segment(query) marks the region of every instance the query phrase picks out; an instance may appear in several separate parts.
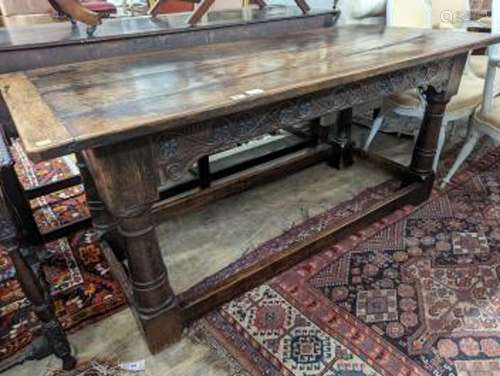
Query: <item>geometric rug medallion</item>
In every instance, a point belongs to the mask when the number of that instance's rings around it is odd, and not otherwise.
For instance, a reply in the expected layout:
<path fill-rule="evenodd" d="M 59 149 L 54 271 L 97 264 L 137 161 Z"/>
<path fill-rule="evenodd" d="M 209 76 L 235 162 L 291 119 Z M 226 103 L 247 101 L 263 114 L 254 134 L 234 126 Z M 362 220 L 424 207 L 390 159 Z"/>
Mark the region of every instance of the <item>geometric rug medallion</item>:
<path fill-rule="evenodd" d="M 264 284 L 215 310 L 193 325 L 193 334 L 201 337 L 226 357 L 235 371 L 257 375 L 500 375 L 500 147 L 464 168 L 445 192 L 435 191 L 430 201 L 417 208 L 405 208 L 390 215 L 381 223 L 374 224 L 360 233 L 324 250 Z"/>

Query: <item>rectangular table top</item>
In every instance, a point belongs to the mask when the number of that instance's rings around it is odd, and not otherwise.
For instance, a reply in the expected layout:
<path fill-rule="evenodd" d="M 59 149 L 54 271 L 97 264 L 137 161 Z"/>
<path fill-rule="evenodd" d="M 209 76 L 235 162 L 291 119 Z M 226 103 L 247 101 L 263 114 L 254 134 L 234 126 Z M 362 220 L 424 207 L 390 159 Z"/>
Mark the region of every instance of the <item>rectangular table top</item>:
<path fill-rule="evenodd" d="M 184 125 L 240 111 L 375 76 L 418 64 L 456 55 L 500 41 L 500 36 L 452 31 L 402 28 L 382 28 L 378 26 L 348 26 L 313 30 L 284 36 L 179 49 L 51 67 L 0 76 L 0 90 L 28 154 L 35 160 L 52 157 L 73 151 L 104 145 L 159 131 L 178 129 Z"/>

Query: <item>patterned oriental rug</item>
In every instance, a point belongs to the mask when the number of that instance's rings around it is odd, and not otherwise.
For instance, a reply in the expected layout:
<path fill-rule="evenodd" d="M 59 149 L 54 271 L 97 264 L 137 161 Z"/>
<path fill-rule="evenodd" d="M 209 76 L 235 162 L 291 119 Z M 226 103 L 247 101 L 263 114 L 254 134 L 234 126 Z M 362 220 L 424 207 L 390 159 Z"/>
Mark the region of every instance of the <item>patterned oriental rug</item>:
<path fill-rule="evenodd" d="M 500 373 L 500 147 L 466 166 L 445 192 L 435 190 L 431 200 L 419 207 L 406 207 L 302 263 L 212 312 L 191 326 L 191 334 L 211 346 L 228 361 L 232 374 L 356 376 L 367 375 L 450 375 L 492 376 Z M 271 242 L 276 246 L 289 244 L 295 236 L 315 231 L 319 219 L 312 219 Z M 383 191 L 386 183 L 371 192 Z"/>
<path fill-rule="evenodd" d="M 48 281 L 56 312 L 64 328 L 77 330 L 126 306 L 125 298 L 116 281 L 111 277 L 108 266 L 105 261 L 102 249 L 107 245 L 99 243 L 92 231 L 83 231 L 66 238 L 60 239 L 37 250 L 48 255 L 41 265 Z M 39 326 L 37 319 L 14 277 L 15 270 L 5 250 L 0 246 L 0 361 L 15 355 L 30 343 Z M 46 232 L 54 227 L 69 223 L 88 214 L 82 187 L 75 187 L 31 201 L 35 214 L 35 218 L 42 232 Z M 22 183 L 26 188 L 61 179 L 75 173 L 74 164 L 66 157 L 34 165 L 26 158 L 19 144 L 14 144 L 12 150 L 17 162 L 16 169 Z"/>
<path fill-rule="evenodd" d="M 36 199 L 31 201 L 31 206 L 33 210 L 35 219 L 42 233 L 46 233 L 55 228 L 68 224 L 82 218 L 88 217 L 90 214 L 86 205 L 86 200 L 83 187 L 78 185 Z M 14 142 L 11 149 L 12 154 L 16 162 L 15 167 L 18 177 L 24 189 L 31 189 L 39 186 L 58 181 L 77 175 L 79 172 L 76 166 L 76 162 L 72 156 L 66 156 L 34 164 L 29 160 L 19 142 Z"/>

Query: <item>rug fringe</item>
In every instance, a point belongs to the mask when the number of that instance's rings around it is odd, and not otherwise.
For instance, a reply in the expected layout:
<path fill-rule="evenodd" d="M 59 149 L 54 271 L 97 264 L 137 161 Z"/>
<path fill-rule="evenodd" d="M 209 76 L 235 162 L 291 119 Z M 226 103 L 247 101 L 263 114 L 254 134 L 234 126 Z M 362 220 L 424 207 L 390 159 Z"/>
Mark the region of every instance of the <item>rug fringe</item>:
<path fill-rule="evenodd" d="M 95 358 L 90 360 L 79 363 L 75 369 L 70 371 L 66 371 L 58 369 L 50 369 L 46 372 L 44 376 L 126 376 L 131 375 L 131 373 L 120 368 L 118 361 L 111 359 L 101 359 Z"/>
<path fill-rule="evenodd" d="M 189 325 L 191 326 L 187 330 L 187 334 L 194 343 L 207 346 L 215 357 L 223 362 L 226 369 L 231 376 L 251 376 L 251 373 L 247 372 L 234 356 L 214 337 L 214 333 L 212 333 L 205 322 L 205 319 L 201 319 Z"/>

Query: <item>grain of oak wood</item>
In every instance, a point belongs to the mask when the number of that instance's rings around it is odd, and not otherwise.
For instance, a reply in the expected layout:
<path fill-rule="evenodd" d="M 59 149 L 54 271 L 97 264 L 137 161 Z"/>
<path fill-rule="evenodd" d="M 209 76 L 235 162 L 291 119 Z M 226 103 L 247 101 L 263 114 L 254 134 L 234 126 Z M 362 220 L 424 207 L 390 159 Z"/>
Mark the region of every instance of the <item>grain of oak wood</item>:
<path fill-rule="evenodd" d="M 178 128 L 188 124 L 341 85 L 422 63 L 455 55 L 500 41 L 500 37 L 482 34 L 400 28 L 358 27 L 320 29 L 282 36 L 231 43 L 223 43 L 65 65 L 0 76 L 0 90 L 29 155 L 35 160 L 45 159 L 74 151 L 111 144 L 138 136 Z M 43 131 L 40 128 L 40 118 L 44 119 Z M 28 102 L 31 111 L 25 111 Z M 24 92 L 18 93 L 15 87 Z"/>

